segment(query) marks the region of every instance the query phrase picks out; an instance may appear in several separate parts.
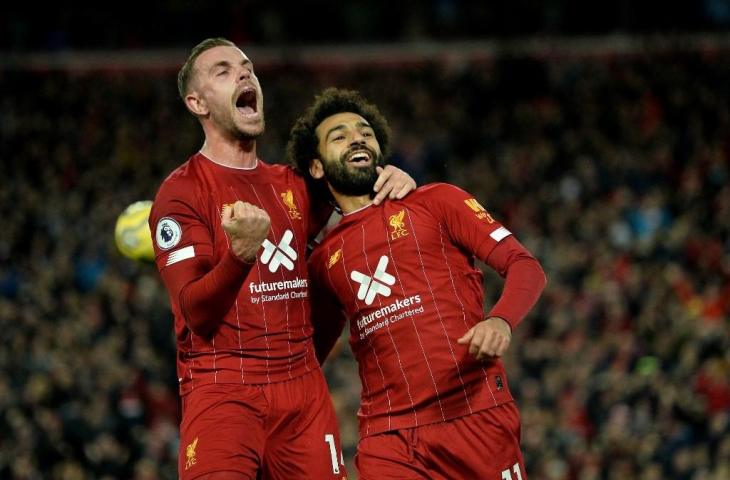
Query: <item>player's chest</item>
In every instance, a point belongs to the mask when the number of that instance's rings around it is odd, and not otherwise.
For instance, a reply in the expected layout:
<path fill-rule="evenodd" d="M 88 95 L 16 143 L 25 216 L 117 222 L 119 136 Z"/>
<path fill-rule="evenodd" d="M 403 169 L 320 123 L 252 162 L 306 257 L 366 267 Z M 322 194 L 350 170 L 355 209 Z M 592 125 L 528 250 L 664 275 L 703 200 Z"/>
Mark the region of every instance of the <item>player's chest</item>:
<path fill-rule="evenodd" d="M 240 183 L 233 183 L 229 184 L 218 184 L 210 193 L 211 206 L 213 214 L 220 214 L 224 206 L 234 204 L 237 200 L 254 205 L 267 211 L 272 220 L 272 224 L 287 226 L 305 224 L 306 208 L 305 198 L 299 190 L 283 184 L 266 183 L 262 184 Z"/>
<path fill-rule="evenodd" d="M 442 233 L 438 224 L 402 210 L 390 214 L 368 219 L 337 232 L 330 238 L 322 258 L 332 287 L 343 297 L 354 296 L 372 300 L 372 294 L 378 292 L 382 294 L 390 290 L 401 290 L 401 284 L 423 274 L 423 269 L 442 256 Z"/>
<path fill-rule="evenodd" d="M 271 227 L 267 240 L 275 245 L 286 243 L 282 247 L 290 247 L 303 253 L 307 238 L 307 204 L 301 193 L 296 189 L 285 185 L 275 184 L 232 184 L 221 185 L 210 193 L 211 197 L 209 214 L 212 232 L 215 242 L 219 246 L 227 248 L 227 239 L 220 224 L 221 215 L 226 206 L 235 204 L 238 200 L 258 207 L 267 212 L 271 221 Z"/>

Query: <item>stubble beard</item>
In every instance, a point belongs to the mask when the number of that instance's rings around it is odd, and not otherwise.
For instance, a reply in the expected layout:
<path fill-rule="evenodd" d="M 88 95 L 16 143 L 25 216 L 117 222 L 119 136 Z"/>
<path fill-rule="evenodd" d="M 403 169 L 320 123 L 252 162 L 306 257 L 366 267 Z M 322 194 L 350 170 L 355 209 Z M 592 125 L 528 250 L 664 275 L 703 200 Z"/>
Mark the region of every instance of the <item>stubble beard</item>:
<path fill-rule="evenodd" d="M 232 132 L 234 137 L 238 140 L 255 140 L 264 133 L 265 129 L 265 122 L 262 120 L 260 124 L 254 129 L 247 131 L 239 127 L 234 123 Z"/>
<path fill-rule="evenodd" d="M 213 113 L 212 116 L 214 121 L 225 131 L 227 136 L 239 141 L 246 141 L 255 140 L 265 132 L 265 121 L 263 117 L 263 113 L 260 114 L 261 118 L 261 122 L 254 127 L 249 126 L 248 128 L 240 126 L 236 121 L 237 112 L 224 114 Z"/>

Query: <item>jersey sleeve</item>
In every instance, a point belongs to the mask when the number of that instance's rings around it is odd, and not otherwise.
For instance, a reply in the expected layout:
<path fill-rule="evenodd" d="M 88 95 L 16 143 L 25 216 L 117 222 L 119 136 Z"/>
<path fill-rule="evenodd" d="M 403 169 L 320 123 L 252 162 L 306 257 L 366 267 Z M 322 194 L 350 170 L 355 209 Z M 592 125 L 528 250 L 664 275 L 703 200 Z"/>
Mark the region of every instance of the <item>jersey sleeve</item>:
<path fill-rule="evenodd" d="M 534 305 L 545 287 L 546 277 L 539 263 L 526 248 L 471 195 L 455 186 L 441 184 L 433 187 L 433 203 L 437 206 L 434 210 L 455 243 L 478 257 L 505 279 L 505 283 L 499 299 L 487 315 L 503 318 L 514 329 L 523 319 Z"/>
<path fill-rule="evenodd" d="M 179 181 L 167 179 L 161 187 L 154 201 L 149 220 L 155 252 L 155 260 L 158 270 L 162 272 L 175 264 L 182 263 L 188 258 L 213 257 L 213 244 L 210 229 L 205 221 L 204 214 L 200 209 L 201 202 L 192 182 Z"/>
<path fill-rule="evenodd" d="M 489 212 L 469 193 L 455 186 L 446 184 L 434 184 L 428 189 L 427 205 L 446 228 L 451 238 L 455 243 L 487 263 L 489 256 L 498 243 L 512 235 L 510 231 L 493 218 Z"/>
<path fill-rule="evenodd" d="M 497 245 L 491 253 L 489 257 L 488 265 L 506 279 L 500 297 L 486 316 L 490 317 L 499 317 L 503 319 L 514 329 L 524 318 L 536 303 L 546 284 L 546 276 L 540 264 L 516 238 L 509 236 Z"/>
<path fill-rule="evenodd" d="M 208 336 L 222 320 L 226 312 L 230 309 L 251 266 L 239 260 L 230 251 L 215 265 L 213 259 L 213 240 L 202 210 L 203 203 L 198 198 L 194 186 L 168 180 L 162 186 L 154 202 L 149 221 L 153 239 L 156 265 L 168 292 L 174 310 L 180 312 L 191 331 L 201 336 Z"/>
<path fill-rule="evenodd" d="M 313 341 L 318 361 L 322 364 L 332 350 L 341 334 L 346 321 L 346 315 L 336 296 L 330 289 L 324 269 L 324 258 L 321 251 L 315 250 L 308 262 L 310 281 L 311 316 L 313 327 Z"/>

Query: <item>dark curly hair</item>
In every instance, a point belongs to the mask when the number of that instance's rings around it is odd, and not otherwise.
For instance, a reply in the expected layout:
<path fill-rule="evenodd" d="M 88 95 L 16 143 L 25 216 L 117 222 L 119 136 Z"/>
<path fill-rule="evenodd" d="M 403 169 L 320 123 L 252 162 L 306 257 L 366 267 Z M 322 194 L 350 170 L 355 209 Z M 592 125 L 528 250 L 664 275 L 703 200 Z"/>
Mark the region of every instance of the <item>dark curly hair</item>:
<path fill-rule="evenodd" d="M 309 169 L 311 160 L 320 156 L 318 150 L 318 141 L 315 130 L 323 120 L 335 114 L 348 112 L 357 114 L 366 119 L 372 128 L 380 146 L 383 158 L 387 158 L 390 138 L 390 129 L 385 118 L 374 104 L 369 103 L 356 91 L 330 87 L 315 97 L 315 101 L 295 123 L 290 132 L 290 137 L 287 147 L 287 155 L 290 163 L 297 171 L 301 173 L 318 194 L 323 188 L 323 182 L 317 182 L 310 176 Z"/>

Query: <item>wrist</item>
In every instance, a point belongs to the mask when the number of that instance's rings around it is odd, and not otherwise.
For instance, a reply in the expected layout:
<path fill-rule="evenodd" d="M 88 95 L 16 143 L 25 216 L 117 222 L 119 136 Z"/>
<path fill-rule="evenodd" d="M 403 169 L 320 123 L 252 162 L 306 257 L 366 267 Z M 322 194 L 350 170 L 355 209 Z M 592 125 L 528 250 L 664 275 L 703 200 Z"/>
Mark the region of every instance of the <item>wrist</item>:
<path fill-rule="evenodd" d="M 497 316 L 490 316 L 485 319 L 485 320 L 490 322 L 496 325 L 500 325 L 502 327 L 511 335 L 512 331 L 512 325 L 505 318 Z"/>
<path fill-rule="evenodd" d="M 256 257 L 261 244 L 253 246 L 248 242 L 244 242 L 233 240 L 232 239 L 229 251 L 230 250 L 233 255 L 243 262 L 250 265 L 256 262 Z"/>
<path fill-rule="evenodd" d="M 246 252 L 237 252 L 231 248 L 228 252 L 232 259 L 234 259 L 237 263 L 249 266 L 253 265 L 256 261 L 256 252 L 252 255 L 247 255 Z"/>

